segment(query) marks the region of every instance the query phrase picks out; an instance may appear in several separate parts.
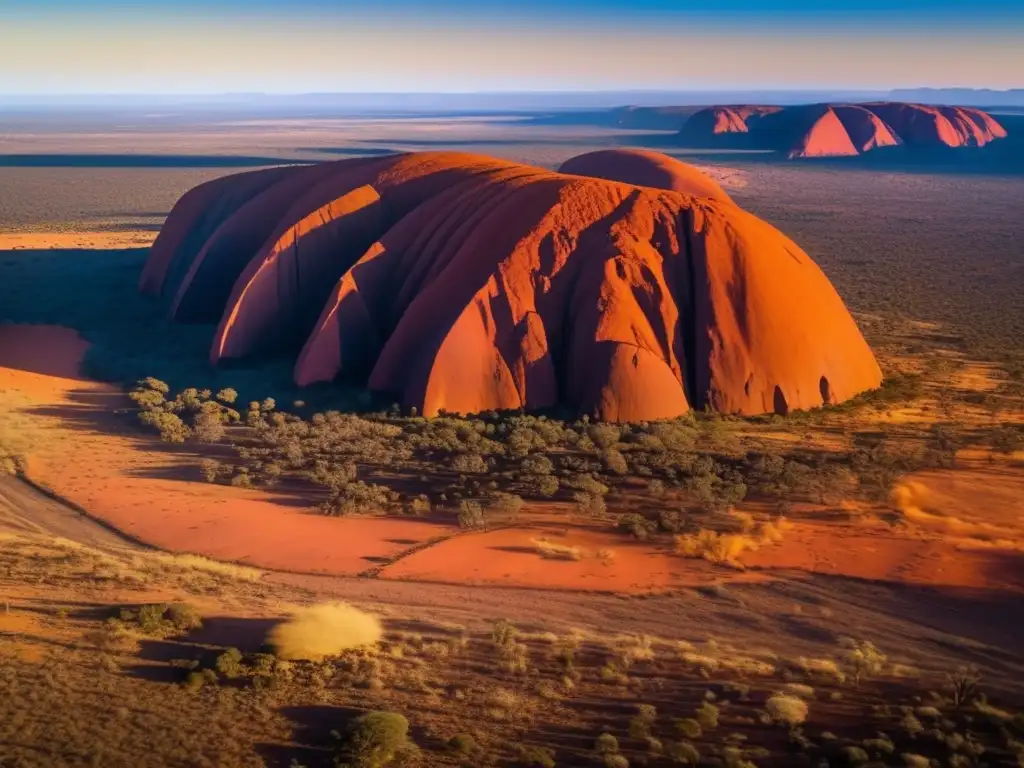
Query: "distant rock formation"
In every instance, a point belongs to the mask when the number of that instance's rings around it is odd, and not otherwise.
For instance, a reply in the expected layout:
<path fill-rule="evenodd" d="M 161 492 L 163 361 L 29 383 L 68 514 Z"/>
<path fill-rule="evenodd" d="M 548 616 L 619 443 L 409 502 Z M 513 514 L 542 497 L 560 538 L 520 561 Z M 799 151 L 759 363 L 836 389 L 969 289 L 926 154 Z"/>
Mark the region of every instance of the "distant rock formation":
<path fill-rule="evenodd" d="M 902 145 L 911 150 L 949 148 L 977 148 L 1007 136 L 1006 131 L 992 116 L 976 108 L 880 102 L 860 104 L 819 104 L 783 107 L 754 105 L 714 106 L 697 111 L 684 124 L 679 135 L 682 140 L 704 146 L 739 147 L 780 151 L 791 158 L 858 156 L 877 149 Z"/>
<path fill-rule="evenodd" d="M 716 135 L 744 133 L 750 132 L 752 126 L 762 117 L 782 111 L 783 107 L 750 105 L 735 105 L 733 106 L 716 106 L 703 109 L 693 114 L 683 126 L 684 134 L 699 138 Z"/>
<path fill-rule="evenodd" d="M 651 107 L 626 106 L 613 109 L 606 113 L 602 122 L 621 128 L 635 130 L 678 131 L 680 127 L 698 108 L 690 106 L 673 106 Z"/>
<path fill-rule="evenodd" d="M 838 402 L 881 383 L 876 361 L 838 295 L 820 269 L 785 235 L 735 205 L 715 183 L 678 161 L 649 152 L 613 151 L 574 157 L 560 173 L 468 153 L 423 152 L 241 174 L 199 186 L 179 200 L 152 250 L 139 287 L 148 294 L 166 296 L 172 317 L 218 323 L 210 351 L 211 362 L 263 354 L 296 353 L 295 381 L 302 386 L 345 377 L 428 414 L 562 406 L 607 421 L 642 421 L 676 417 L 693 408 L 743 414 L 789 411 Z"/>

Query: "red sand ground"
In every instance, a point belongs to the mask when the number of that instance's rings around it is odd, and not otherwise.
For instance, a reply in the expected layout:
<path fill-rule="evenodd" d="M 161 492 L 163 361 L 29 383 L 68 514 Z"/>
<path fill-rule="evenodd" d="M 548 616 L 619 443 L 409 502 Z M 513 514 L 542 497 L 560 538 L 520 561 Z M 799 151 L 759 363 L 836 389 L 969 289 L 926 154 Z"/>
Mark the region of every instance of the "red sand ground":
<path fill-rule="evenodd" d="M 0 250 L 80 249 L 85 250 L 102 250 L 150 247 L 155 237 L 155 233 L 146 231 L 110 232 L 74 231 L 76 232 L 18 232 L 0 233 Z"/>
<path fill-rule="evenodd" d="M 458 536 L 456 528 L 392 518 L 335 519 L 310 513 L 288 498 L 270 493 L 167 478 L 178 473 L 176 455 L 154 439 L 116 434 L 121 424 L 112 409 L 127 405 L 124 395 L 108 386 L 83 380 L 76 370 L 88 345 L 74 332 L 64 328 L 0 325 L 0 416 L 29 438 L 29 476 L 124 532 L 163 549 L 294 572 L 352 575 L 383 565 L 381 578 L 615 592 L 651 592 L 718 582 L 761 580 L 801 571 L 901 582 L 1024 590 L 1024 579 L 1006 547 L 978 547 L 971 536 L 948 537 L 934 532 L 930 519 L 908 518 L 909 528 L 892 529 L 876 524 L 796 521 L 782 542 L 742 556 L 746 572 L 678 557 L 665 547 L 636 543 L 612 532 L 567 527 L 548 518 L 533 526 Z M 930 472 L 923 479 L 937 490 L 921 503 L 928 514 L 939 515 L 952 504 L 964 520 L 985 519 L 995 497 L 977 493 L 976 478 L 965 485 L 954 475 Z M 541 537 L 584 550 L 579 562 L 541 558 L 532 540 Z M 992 485 L 1006 515 L 996 520 L 1001 526 L 1012 522 L 1016 487 Z M 400 558 L 399 554 L 442 536 L 453 537 Z M 614 550 L 610 559 L 597 556 L 601 549 Z M 1007 536 L 1020 534 L 1010 526 Z"/>
<path fill-rule="evenodd" d="M 616 533 L 572 528 L 554 524 L 512 528 L 455 537 L 414 553 L 383 569 L 380 578 L 440 582 L 456 582 L 477 585 L 513 585 L 523 587 L 621 592 L 625 593 L 659 591 L 710 584 L 722 580 L 723 575 L 734 581 L 764 580 L 768 575 L 730 571 L 724 573 L 707 562 L 681 559 L 667 547 L 641 544 Z M 551 559 L 540 556 L 534 541 L 540 537 L 562 546 L 580 547 L 581 560 Z M 603 550 L 612 552 L 610 559 L 598 555 Z"/>
<path fill-rule="evenodd" d="M 443 532 L 435 524 L 391 519 L 338 520 L 312 513 L 272 494 L 159 477 L 174 472 L 178 462 L 156 442 L 116 434 L 120 427 L 111 410 L 129 405 L 123 394 L 110 386 L 81 380 L 76 371 L 88 344 L 73 331 L 59 327 L 0 325 L 0 404 L 14 410 L 25 428 L 29 418 L 34 433 L 28 460 L 30 477 L 132 537 L 166 550 L 199 554 L 220 560 L 244 562 L 273 569 L 340 574 L 355 574 Z"/>

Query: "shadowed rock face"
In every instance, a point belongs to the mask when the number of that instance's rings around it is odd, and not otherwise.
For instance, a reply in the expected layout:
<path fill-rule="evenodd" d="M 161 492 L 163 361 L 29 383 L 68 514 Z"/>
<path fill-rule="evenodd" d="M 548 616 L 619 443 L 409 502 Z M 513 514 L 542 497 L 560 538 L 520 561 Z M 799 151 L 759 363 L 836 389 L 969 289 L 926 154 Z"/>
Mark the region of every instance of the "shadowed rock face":
<path fill-rule="evenodd" d="M 585 155 L 565 163 L 569 175 L 476 155 L 432 152 L 338 162 L 283 172 L 266 185 L 246 173 L 192 190 L 175 208 L 153 250 L 144 289 L 174 296 L 178 311 L 190 301 L 190 315 L 220 319 L 211 350 L 211 361 L 296 349 L 295 380 L 300 386 L 345 377 L 386 393 L 426 414 L 563 406 L 610 421 L 669 419 L 697 407 L 746 414 L 807 408 L 840 401 L 879 384 L 882 377 L 872 354 L 827 278 L 799 248 L 774 228 L 736 206 L 718 186 L 694 169 L 655 153 L 614 152 Z M 227 232 L 236 247 L 214 247 Z M 183 275 L 175 288 L 169 284 L 171 274 Z"/>
<path fill-rule="evenodd" d="M 881 148 L 904 145 L 911 149 L 962 148 L 981 147 L 1007 135 L 1005 129 L 992 117 L 979 109 L 886 102 L 858 104 L 819 104 L 784 107 L 746 105 L 709 107 L 693 114 L 683 126 L 680 135 L 684 140 L 706 145 L 768 149 L 786 153 L 789 158 L 855 156 Z"/>

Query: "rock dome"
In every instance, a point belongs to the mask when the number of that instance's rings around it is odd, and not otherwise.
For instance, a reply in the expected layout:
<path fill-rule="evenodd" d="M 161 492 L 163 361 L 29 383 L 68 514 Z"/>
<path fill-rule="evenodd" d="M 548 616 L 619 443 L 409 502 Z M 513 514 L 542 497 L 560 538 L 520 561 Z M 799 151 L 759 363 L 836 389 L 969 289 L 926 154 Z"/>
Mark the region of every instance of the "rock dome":
<path fill-rule="evenodd" d="M 140 282 L 141 291 L 165 297 L 173 318 L 215 323 L 210 362 L 266 354 L 295 354 L 294 381 L 302 385 L 348 378 L 428 414 L 560 406 L 601 419 L 626 422 L 677 417 L 692 408 L 743 414 L 780 412 L 838 402 L 881 383 L 875 359 L 837 293 L 816 264 L 784 234 L 732 203 L 717 185 L 677 161 L 650 153 L 594 153 L 570 160 L 557 172 L 478 155 L 449 152 L 422 152 L 245 173 L 222 178 L 191 190 L 176 204 L 155 244 Z"/>
<path fill-rule="evenodd" d="M 707 107 L 691 115 L 679 132 L 680 140 L 705 146 L 738 147 L 779 151 L 791 158 L 840 157 L 861 155 L 882 148 L 905 145 L 909 150 L 982 147 L 1007 135 L 1005 129 L 991 116 L 979 109 L 889 102 L 858 104 L 817 104 L 780 107 L 776 106 L 748 105 Z"/>
<path fill-rule="evenodd" d="M 599 178 L 631 184 L 681 192 L 685 194 L 731 203 L 731 199 L 719 184 L 695 167 L 658 152 L 634 149 L 610 149 L 591 152 L 571 158 L 562 164 L 558 170 L 562 173 Z"/>

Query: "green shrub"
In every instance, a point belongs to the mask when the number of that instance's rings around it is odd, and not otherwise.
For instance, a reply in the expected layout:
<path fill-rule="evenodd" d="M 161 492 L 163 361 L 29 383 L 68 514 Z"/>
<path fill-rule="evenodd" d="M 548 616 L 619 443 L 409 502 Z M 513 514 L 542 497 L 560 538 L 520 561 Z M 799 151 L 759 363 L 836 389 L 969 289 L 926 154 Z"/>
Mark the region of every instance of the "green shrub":
<path fill-rule="evenodd" d="M 701 737 L 702 733 L 701 725 L 695 718 L 685 718 L 676 720 L 675 724 L 680 734 L 689 739 L 697 739 Z"/>
<path fill-rule="evenodd" d="M 524 503 L 522 498 L 517 495 L 509 493 L 499 492 L 494 494 L 488 504 L 488 509 L 507 515 L 513 516 L 519 513 L 522 508 Z"/>
<path fill-rule="evenodd" d="M 620 748 L 617 738 L 613 734 L 607 733 L 603 733 L 595 739 L 594 751 L 601 755 L 618 753 Z"/>
<path fill-rule="evenodd" d="M 855 683 L 859 683 L 864 676 L 877 676 L 883 671 L 887 662 L 887 656 L 869 641 L 860 642 L 846 637 L 843 642 L 845 649 L 843 656 L 843 663 Z"/>
<path fill-rule="evenodd" d="M 684 524 L 683 518 L 679 511 L 671 509 L 664 509 L 659 512 L 657 527 L 661 530 L 670 533 L 677 533 L 683 528 Z"/>
<path fill-rule="evenodd" d="M 215 483 L 221 472 L 221 463 L 213 459 L 204 459 L 201 463 L 201 471 L 204 478 L 208 483 Z"/>
<path fill-rule="evenodd" d="M 613 424 L 594 424 L 587 428 L 587 435 L 596 447 L 603 450 L 614 447 L 619 441 L 622 436 L 622 428 Z"/>
<path fill-rule="evenodd" d="M 226 433 L 223 423 L 223 418 L 219 411 L 213 411 L 204 409 L 197 414 L 193 420 L 193 432 L 196 438 L 202 442 L 207 443 L 216 443 L 223 439 Z"/>
<path fill-rule="evenodd" d="M 192 434 L 189 428 L 177 414 L 155 410 L 144 410 L 139 413 L 138 418 L 141 423 L 158 431 L 162 441 L 170 443 L 183 443 Z"/>
<path fill-rule="evenodd" d="M 153 377 L 146 377 L 136 383 L 135 390 L 151 390 L 164 395 L 168 394 L 170 390 L 169 386 L 164 382 Z"/>
<path fill-rule="evenodd" d="M 354 768 L 382 768 L 393 762 L 400 754 L 411 746 L 408 738 L 409 724 L 407 719 L 399 714 L 390 712 L 374 711 L 358 717 L 349 729 L 343 753 L 344 762 L 339 763 Z"/>
<path fill-rule="evenodd" d="M 235 404 L 238 394 L 233 388 L 224 388 L 217 392 L 216 397 L 217 400 L 227 405 Z"/>
<path fill-rule="evenodd" d="M 552 475 L 543 475 L 541 476 L 532 476 L 528 485 L 529 490 L 536 495 L 546 498 L 552 497 L 558 492 L 560 485 L 558 478 Z"/>
<path fill-rule="evenodd" d="M 431 511 L 431 503 L 428 497 L 424 494 L 421 494 L 409 501 L 409 509 L 412 514 L 419 516 L 428 515 Z"/>
<path fill-rule="evenodd" d="M 618 475 L 625 475 L 630 471 L 625 458 L 620 451 L 613 449 L 608 449 L 603 452 L 602 458 L 604 465 L 609 472 Z"/>
<path fill-rule="evenodd" d="M 164 636 L 171 634 L 187 632 L 201 627 L 202 623 L 201 617 L 193 607 L 187 604 L 147 604 L 135 609 L 124 608 L 120 612 L 120 620 L 126 624 L 135 625 L 140 632 L 147 635 Z"/>
<path fill-rule="evenodd" d="M 628 534 L 641 541 L 647 540 L 655 529 L 656 525 L 640 514 L 634 513 L 628 513 L 620 516 L 616 522 L 616 529 L 620 531 Z"/>
<path fill-rule="evenodd" d="M 859 766 L 869 761 L 869 756 L 863 748 L 851 745 L 843 748 L 841 753 L 846 764 L 850 766 Z"/>
<path fill-rule="evenodd" d="M 545 456 L 540 454 L 536 454 L 523 459 L 520 465 L 520 471 L 526 475 L 537 475 L 544 476 L 551 475 L 554 470 L 554 466 L 551 460 Z"/>
<path fill-rule="evenodd" d="M 196 609 L 191 605 L 184 603 L 178 603 L 168 606 L 165 615 L 165 620 L 171 624 L 175 629 L 185 632 L 201 628 L 202 624 L 202 618 Z"/>
<path fill-rule="evenodd" d="M 607 506 L 603 496 L 597 494 L 582 492 L 578 492 L 572 495 L 580 513 L 592 517 L 603 517 L 607 511 Z"/>
<path fill-rule="evenodd" d="M 457 473 L 481 474 L 488 471 L 488 465 L 485 459 L 479 453 L 465 453 L 455 456 L 452 462 L 452 469 Z"/>
<path fill-rule="evenodd" d="M 165 628 L 164 616 L 167 611 L 168 606 L 161 604 L 141 605 L 134 617 L 140 630 L 147 634 L 155 634 L 161 631 Z"/>
<path fill-rule="evenodd" d="M 133 400 L 141 410 L 147 411 L 160 409 L 165 405 L 166 401 L 164 394 L 158 391 L 150 389 L 136 389 L 129 393 L 129 398 Z"/>
<path fill-rule="evenodd" d="M 705 700 L 696 711 L 696 719 L 703 731 L 708 731 L 713 730 L 718 727 L 720 713 L 718 707 Z"/>
<path fill-rule="evenodd" d="M 556 768 L 556 763 L 553 750 L 544 747 L 534 746 L 520 745 L 518 752 L 519 764 L 526 768 Z"/>
<path fill-rule="evenodd" d="M 218 656 L 215 661 L 215 670 L 226 678 L 231 679 L 241 676 L 244 672 L 243 658 L 241 652 L 236 648 L 229 648 Z"/>
<path fill-rule="evenodd" d="M 218 681 L 217 675 L 213 670 L 207 669 L 201 670 L 194 670 L 188 673 L 184 684 L 186 689 L 191 692 L 195 692 L 208 685 L 216 685 Z"/>
<path fill-rule="evenodd" d="M 480 503 L 472 500 L 464 500 L 460 502 L 458 517 L 458 523 L 460 528 L 471 530 L 483 529 L 486 525 L 484 513 Z"/>
<path fill-rule="evenodd" d="M 594 476 L 588 473 L 579 473 L 567 479 L 566 483 L 569 487 L 584 493 L 603 496 L 609 492 L 609 488 L 605 485 L 594 478 Z"/>
<path fill-rule="evenodd" d="M 631 738 L 642 741 L 649 739 L 652 735 L 652 730 L 657 718 L 656 709 L 652 705 L 641 704 L 637 706 L 638 712 L 629 722 L 628 731 Z"/>
<path fill-rule="evenodd" d="M 452 737 L 447 742 L 447 747 L 453 752 L 459 755 L 465 756 L 477 750 L 477 743 L 473 736 L 463 732 Z"/>
<path fill-rule="evenodd" d="M 359 512 L 374 512 L 382 510 L 392 503 L 396 497 L 386 486 L 360 481 L 353 481 L 338 487 L 327 501 L 320 507 L 326 514 L 342 516 Z"/>

